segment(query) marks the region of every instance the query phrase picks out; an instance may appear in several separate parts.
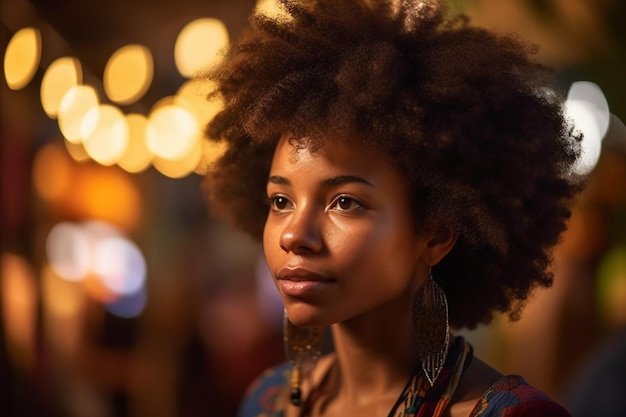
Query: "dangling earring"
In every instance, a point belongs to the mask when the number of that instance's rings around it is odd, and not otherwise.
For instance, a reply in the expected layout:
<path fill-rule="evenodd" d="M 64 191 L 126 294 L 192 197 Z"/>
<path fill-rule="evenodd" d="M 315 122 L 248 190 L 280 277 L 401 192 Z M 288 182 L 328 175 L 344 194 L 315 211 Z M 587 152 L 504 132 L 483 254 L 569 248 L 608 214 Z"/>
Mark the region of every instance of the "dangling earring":
<path fill-rule="evenodd" d="M 431 386 L 433 386 L 443 367 L 447 355 L 449 340 L 448 304 L 445 294 L 440 286 L 433 280 L 432 272 L 429 272 L 429 278 L 418 290 L 413 301 L 412 320 L 418 348 L 420 352 L 423 371 Z"/>
<path fill-rule="evenodd" d="M 291 389 L 290 396 L 291 403 L 295 406 L 300 406 L 302 401 L 301 383 L 303 378 L 308 378 L 321 354 L 322 344 L 322 328 L 303 328 L 295 326 L 289 319 L 285 308 L 283 320 L 283 338 L 286 356 L 292 367 L 291 371 L 290 380 Z"/>

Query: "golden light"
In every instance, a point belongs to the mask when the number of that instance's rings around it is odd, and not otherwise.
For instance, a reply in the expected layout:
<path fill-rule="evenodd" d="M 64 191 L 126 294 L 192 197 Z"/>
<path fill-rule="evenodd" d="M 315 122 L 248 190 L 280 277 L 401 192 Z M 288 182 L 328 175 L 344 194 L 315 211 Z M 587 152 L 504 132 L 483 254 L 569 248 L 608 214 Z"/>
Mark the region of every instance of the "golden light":
<path fill-rule="evenodd" d="M 60 104 L 65 94 L 73 87 L 82 83 L 82 68 L 79 61 L 75 58 L 69 57 L 62 57 L 54 61 L 47 69 L 43 77 L 41 85 L 40 97 L 43 108 L 47 115 L 52 118 L 56 118 Z"/>
<path fill-rule="evenodd" d="M 144 115 L 138 114 L 127 114 L 126 119 L 129 131 L 128 144 L 126 151 L 122 156 L 118 162 L 119 166 L 126 171 L 132 173 L 137 173 L 142 171 L 150 166 L 153 156 L 147 145 L 147 130 L 148 120 Z"/>
<path fill-rule="evenodd" d="M 228 45 L 229 38 L 227 29 L 223 22 L 217 19 L 209 18 L 201 18 L 191 22 L 184 27 L 179 34 L 176 41 L 174 53 L 176 66 L 181 75 L 188 78 L 193 76 L 210 66 L 219 63 L 223 58 L 219 54 L 222 49 Z"/>
<path fill-rule="evenodd" d="M 194 172 L 201 175 L 205 175 L 209 166 L 219 158 L 227 149 L 227 143 L 224 141 L 220 142 L 216 142 L 206 139 L 202 139 L 202 158 L 200 162 L 194 170 Z"/>
<path fill-rule="evenodd" d="M 34 158 L 33 165 L 33 175 L 32 175 L 35 191 L 44 199 L 50 201 L 59 201 L 70 191 L 73 172 L 72 162 L 61 145 L 55 142 L 52 142 L 39 149 Z"/>
<path fill-rule="evenodd" d="M 141 222 L 142 204 L 141 196 L 137 187 L 131 180 L 130 176 L 118 167 L 106 167 L 94 164 L 80 164 L 74 177 L 72 193 L 66 198 L 65 212 L 74 218 L 99 220 L 114 225 L 124 231 L 134 230 Z"/>
<path fill-rule="evenodd" d="M 125 116 L 117 107 L 110 105 L 101 105 L 92 109 L 85 115 L 81 133 L 84 137 L 83 143 L 87 152 L 92 159 L 101 164 L 108 166 L 117 163 L 125 152 L 127 147 L 129 134 Z"/>
<path fill-rule="evenodd" d="M 186 108 L 192 112 L 196 118 L 200 126 L 205 126 L 223 107 L 223 103 L 217 98 L 209 100 L 207 95 L 214 90 L 214 84 L 210 82 L 199 80 L 188 80 L 180 87 L 175 96 L 174 100 L 175 104 Z"/>
<path fill-rule="evenodd" d="M 0 290 L 2 313 L 9 351 L 14 360 L 22 365 L 27 367 L 32 364 L 33 356 L 35 352 L 35 326 L 37 314 L 37 290 L 34 275 L 30 266 L 24 258 L 13 254 L 3 253 L 0 258 Z"/>
<path fill-rule="evenodd" d="M 136 44 L 131 44 L 118 49 L 109 59 L 105 67 L 103 78 L 104 89 L 108 97 L 113 101 L 120 104 L 130 104 L 140 99 L 148 89 L 152 82 L 154 70 L 152 54 L 148 48 L 144 46 Z"/>
<path fill-rule="evenodd" d="M 6 82 L 10 89 L 17 90 L 23 88 L 30 82 L 35 74 L 40 62 L 41 54 L 41 35 L 38 29 L 30 28 L 23 28 L 14 34 L 7 46 L 4 58 L 4 71 Z"/>
<path fill-rule="evenodd" d="M 267 16 L 276 17 L 289 17 L 289 15 L 281 8 L 276 0 L 258 0 L 255 7 L 255 13 L 261 13 Z"/>
<path fill-rule="evenodd" d="M 197 145 L 200 129 L 197 121 L 190 111 L 177 105 L 166 105 L 157 108 L 151 112 L 148 118 L 147 139 L 148 147 L 153 154 L 161 158 L 175 160 L 183 158 Z"/>
<path fill-rule="evenodd" d="M 64 144 L 66 149 L 68 153 L 72 158 L 74 160 L 78 162 L 83 162 L 87 161 L 91 159 L 87 153 L 82 143 L 72 143 L 64 139 Z"/>
<path fill-rule="evenodd" d="M 99 105 L 99 100 L 96 92 L 93 87 L 85 85 L 77 85 L 70 88 L 63 97 L 59 106 L 58 113 L 58 122 L 60 130 L 67 141 L 74 143 L 81 143 L 84 137 L 83 135 L 87 134 L 87 136 L 93 132 L 83 132 L 83 123 L 87 113 Z"/>
<path fill-rule="evenodd" d="M 203 156 L 203 149 L 201 139 L 197 138 L 195 145 L 183 158 L 175 160 L 171 159 L 166 159 L 158 157 L 154 159 L 153 166 L 164 175 L 170 178 L 182 178 L 192 173 L 201 163 Z"/>

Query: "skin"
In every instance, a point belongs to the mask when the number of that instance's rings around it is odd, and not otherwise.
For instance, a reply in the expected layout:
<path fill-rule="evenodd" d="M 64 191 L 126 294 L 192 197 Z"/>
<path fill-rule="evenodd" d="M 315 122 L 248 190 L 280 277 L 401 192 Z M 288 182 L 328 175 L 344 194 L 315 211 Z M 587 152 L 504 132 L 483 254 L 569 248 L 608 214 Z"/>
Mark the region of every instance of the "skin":
<path fill-rule="evenodd" d="M 428 277 L 430 267 L 440 261 L 456 243 L 456 235 L 446 226 L 418 233 L 412 218 L 406 179 L 387 158 L 355 141 L 324 140 L 318 148 L 294 146 L 289 135 L 283 135 L 276 148 L 267 183 L 267 192 L 270 208 L 264 231 L 263 243 L 266 259 L 290 320 L 298 326 L 331 326 L 336 351 L 321 361 L 311 378 L 314 385 L 326 371 L 330 372 L 321 397 L 312 411 L 313 416 L 357 415 L 386 416 L 410 376 L 410 371 L 419 359 L 411 325 L 411 304 L 414 293 Z M 480 395 L 498 377 L 476 359 L 463 377 L 448 415 L 468 415 Z M 297 415 L 298 409 L 287 404 L 286 416 Z"/>

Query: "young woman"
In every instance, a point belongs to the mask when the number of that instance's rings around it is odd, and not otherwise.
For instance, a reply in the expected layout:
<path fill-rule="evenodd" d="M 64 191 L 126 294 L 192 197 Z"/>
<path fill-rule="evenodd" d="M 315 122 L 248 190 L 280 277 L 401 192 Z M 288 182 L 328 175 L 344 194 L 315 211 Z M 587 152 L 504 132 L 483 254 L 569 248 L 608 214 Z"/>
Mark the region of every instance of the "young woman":
<path fill-rule="evenodd" d="M 568 416 L 567 411 L 518 376 L 503 375 L 472 355 L 472 347 L 449 330 L 488 323 L 496 312 L 507 312 L 515 320 L 532 288 L 551 285 L 551 248 L 557 243 L 569 214 L 568 205 L 581 186 L 571 169 L 579 154 L 579 139 L 564 122 L 558 97 L 547 88 L 546 69 L 529 60 L 534 48 L 514 38 L 471 27 L 465 19 L 448 17 L 441 1 L 284 0 L 285 16 L 274 18 L 258 15 L 251 20 L 251 29 L 228 52 L 224 64 L 211 75 L 226 106 L 208 127 L 208 137 L 228 141 L 228 152 L 210 169 L 206 184 L 213 210 L 229 217 L 235 225 L 262 240 L 267 262 L 285 307 L 285 343 L 289 362 L 266 373 L 252 386 L 241 407 L 241 416 Z M 322 327 L 331 327 L 334 350 L 322 356 L 319 348 Z"/>

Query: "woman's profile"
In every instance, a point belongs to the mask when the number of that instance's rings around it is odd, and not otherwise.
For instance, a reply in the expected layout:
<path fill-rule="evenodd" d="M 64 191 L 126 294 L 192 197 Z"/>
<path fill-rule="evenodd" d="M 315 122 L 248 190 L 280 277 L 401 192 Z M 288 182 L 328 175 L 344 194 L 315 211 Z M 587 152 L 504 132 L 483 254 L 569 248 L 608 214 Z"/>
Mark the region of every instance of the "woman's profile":
<path fill-rule="evenodd" d="M 262 241 L 266 260 L 285 307 L 285 346 L 288 362 L 265 373 L 251 386 L 240 408 L 240 416 L 568 416 L 568 412 L 520 376 L 503 375 L 473 355 L 472 347 L 453 331 L 489 322 L 499 312 L 516 319 L 533 288 L 551 286 L 551 253 L 565 227 L 571 203 L 582 183 L 572 170 L 580 153 L 579 138 L 564 119 L 558 95 L 550 90 L 549 70 L 532 61 L 534 47 L 514 37 L 472 27 L 465 18 L 449 16 L 443 1 L 282 0 L 285 14 L 275 17 L 254 15 L 250 29 L 226 53 L 224 63 L 210 75 L 225 106 L 207 128 L 208 137 L 228 143 L 227 152 L 210 168 L 205 181 L 213 211 L 230 219 L 232 224 Z M 330 326 L 334 350 L 322 356 L 320 345 L 322 329 Z"/>

